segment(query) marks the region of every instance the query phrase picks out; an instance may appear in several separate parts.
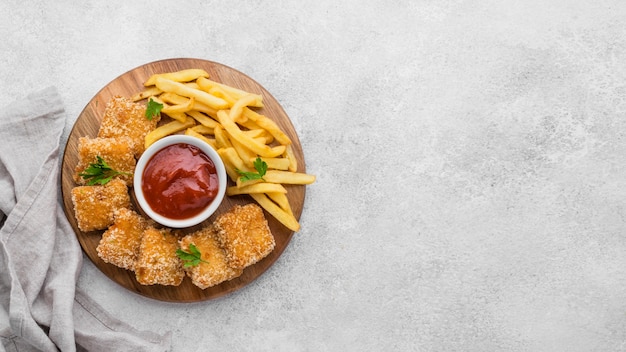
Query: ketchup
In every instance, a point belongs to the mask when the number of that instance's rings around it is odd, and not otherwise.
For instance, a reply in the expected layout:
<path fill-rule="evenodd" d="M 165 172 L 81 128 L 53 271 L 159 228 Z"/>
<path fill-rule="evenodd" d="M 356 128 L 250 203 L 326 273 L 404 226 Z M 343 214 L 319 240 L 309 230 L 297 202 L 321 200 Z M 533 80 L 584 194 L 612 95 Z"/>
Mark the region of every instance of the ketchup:
<path fill-rule="evenodd" d="M 178 143 L 166 147 L 156 153 L 148 162 L 143 173 L 142 189 L 148 204 L 154 211 L 163 216 L 173 219 L 185 219 L 197 215 L 211 203 L 217 194 L 218 190 L 218 178 L 214 164 L 210 158 L 197 147 L 184 143 Z"/>

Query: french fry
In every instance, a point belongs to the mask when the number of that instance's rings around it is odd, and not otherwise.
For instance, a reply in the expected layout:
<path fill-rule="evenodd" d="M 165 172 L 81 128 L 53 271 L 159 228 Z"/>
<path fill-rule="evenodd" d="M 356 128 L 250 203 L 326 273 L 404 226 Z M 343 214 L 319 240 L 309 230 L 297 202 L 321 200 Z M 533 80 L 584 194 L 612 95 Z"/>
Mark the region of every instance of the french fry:
<path fill-rule="evenodd" d="M 188 119 L 186 114 L 185 113 L 171 112 L 167 114 L 167 115 L 173 119 L 178 121 L 182 123 L 186 123 Z"/>
<path fill-rule="evenodd" d="M 170 92 L 166 92 L 159 95 L 159 98 L 166 103 L 178 105 L 183 104 L 187 104 L 190 99 L 186 97 Z M 217 110 L 208 106 L 197 101 L 194 101 L 193 108 L 194 109 L 190 111 L 196 111 L 201 112 L 208 115 L 214 119 L 218 118 L 217 117 Z"/>
<path fill-rule="evenodd" d="M 194 97 L 197 101 L 217 110 L 224 109 L 229 107 L 228 103 L 222 99 L 214 96 L 201 90 L 197 90 L 189 87 L 181 83 L 158 76 L 155 80 L 155 85 L 164 92 L 171 92 L 189 98 Z"/>
<path fill-rule="evenodd" d="M 268 169 L 283 170 L 288 170 L 290 162 L 288 159 L 284 158 L 266 158 L 262 157 L 261 159 L 267 164 L 268 168 Z M 249 159 L 250 163 L 253 163 L 256 159 L 256 157 Z"/>
<path fill-rule="evenodd" d="M 224 130 L 221 125 L 219 125 L 214 128 L 214 133 L 216 141 L 218 148 L 232 148 L 233 146 L 225 131 Z"/>
<path fill-rule="evenodd" d="M 227 159 L 235 169 L 238 169 L 244 171 L 252 171 L 252 169 L 246 166 L 237 153 L 235 149 L 231 147 L 232 148 L 222 148 L 218 149 L 218 152 L 223 159 Z"/>
<path fill-rule="evenodd" d="M 288 171 L 295 172 L 297 172 L 298 166 L 297 158 L 296 157 L 291 144 L 286 146 L 286 150 L 285 151 L 284 156 L 288 161 L 289 159 L 289 164 Z"/>
<path fill-rule="evenodd" d="M 150 87 L 132 96 L 131 99 L 134 102 L 136 102 L 147 98 L 151 96 L 157 96 L 161 94 L 162 92 L 159 88 L 155 87 Z"/>
<path fill-rule="evenodd" d="M 278 142 L 283 145 L 288 145 L 292 143 L 290 138 L 285 134 L 275 122 L 263 115 L 261 115 L 250 109 L 246 107 L 244 107 L 242 114 L 250 120 L 254 121 L 257 125 L 266 130 L 275 137 Z"/>
<path fill-rule="evenodd" d="M 253 121 L 249 119 L 245 119 L 245 121 L 238 121 L 238 124 L 243 127 L 248 129 L 249 130 L 257 130 L 262 129 L 260 130 L 265 130 Z"/>
<path fill-rule="evenodd" d="M 195 98 L 191 97 L 191 98 L 186 100 L 188 101 L 182 104 L 172 105 L 170 105 L 162 108 L 161 112 L 166 114 L 171 117 L 171 114 L 178 114 L 187 112 L 193 109 L 194 108 Z"/>
<path fill-rule="evenodd" d="M 307 174 L 287 171 L 275 170 L 268 170 L 263 177 L 266 182 L 286 184 L 294 184 L 305 185 L 314 183 L 316 178 L 314 175 Z"/>
<path fill-rule="evenodd" d="M 217 149 L 215 141 L 216 140 L 210 139 L 201 134 L 197 132 L 192 128 L 187 128 L 185 132 L 186 135 L 192 136 L 197 138 L 201 140 L 210 145 L 213 149 L 217 150 Z"/>
<path fill-rule="evenodd" d="M 145 140 L 145 148 L 147 148 L 157 140 L 169 135 L 173 134 L 191 127 L 195 125 L 195 120 L 191 119 L 187 119 L 186 122 L 182 122 L 175 120 L 158 127 L 146 135 Z"/>
<path fill-rule="evenodd" d="M 282 185 L 278 184 L 262 182 L 258 183 L 241 187 L 234 186 L 228 187 L 226 191 L 227 195 L 236 195 L 256 193 L 269 193 L 284 194 L 288 192 Z"/>
<path fill-rule="evenodd" d="M 209 74 L 205 70 L 199 69 L 187 69 L 174 72 L 163 73 L 159 74 L 153 74 L 143 85 L 147 87 L 150 86 L 155 85 L 158 77 L 160 77 L 177 82 L 189 82 L 198 79 L 199 77 L 208 78 Z"/>
<path fill-rule="evenodd" d="M 229 118 L 236 122 L 244 121 L 248 118 L 242 119 L 243 114 L 243 109 L 253 103 L 256 98 L 252 95 L 245 95 L 236 101 L 231 107 L 229 113 Z"/>
<path fill-rule="evenodd" d="M 299 231 L 300 225 L 293 215 L 290 214 L 281 208 L 264 194 L 258 194 L 254 193 L 249 195 L 263 208 L 285 226 L 291 230 L 295 232 Z"/>
<path fill-rule="evenodd" d="M 195 82 L 188 82 L 183 84 L 186 84 L 184 85 L 190 88 L 198 90 L 200 89 L 197 83 Z"/>
<path fill-rule="evenodd" d="M 232 97 L 222 89 L 219 87 L 213 87 L 207 92 L 209 93 L 216 96 L 221 98 L 227 101 L 231 107 L 236 101 L 236 99 Z"/>
<path fill-rule="evenodd" d="M 256 154 L 253 152 L 248 148 L 237 140 L 232 138 L 231 137 L 230 141 L 233 147 L 237 152 L 237 153 L 244 163 L 249 167 L 253 168 L 253 162 L 256 158 Z"/>
<path fill-rule="evenodd" d="M 217 151 L 223 161 L 225 165 L 226 171 L 229 176 L 234 183 L 239 179 L 239 175 L 236 169 L 242 169 L 238 166 L 245 167 L 245 165 L 240 165 L 243 163 L 239 158 L 235 150 L 231 147 L 229 148 L 218 148 Z"/>
<path fill-rule="evenodd" d="M 193 118 L 202 125 L 210 129 L 214 129 L 215 127 L 219 125 L 219 123 L 213 119 L 196 110 L 192 110 L 187 112 L 187 114 Z"/>
<path fill-rule="evenodd" d="M 244 133 L 250 137 L 254 138 L 266 136 L 267 134 L 265 130 L 258 128 L 260 129 L 250 129 L 252 130 L 243 131 L 243 133 Z"/>
<path fill-rule="evenodd" d="M 256 154 L 265 157 L 275 157 L 281 155 L 285 150 L 285 146 L 283 145 L 272 147 L 259 143 L 252 138 L 243 133 L 236 124 L 224 110 L 219 110 L 218 115 L 219 121 L 223 127 L 229 134 L 230 137 L 237 140 L 241 143 L 245 145 Z"/>
<path fill-rule="evenodd" d="M 289 201 L 286 195 L 286 191 L 285 193 L 279 192 L 266 192 L 266 194 L 271 200 L 275 202 L 278 206 L 289 214 L 293 216 L 293 212 L 290 205 Z"/>
<path fill-rule="evenodd" d="M 214 135 L 214 128 L 211 128 L 201 124 L 193 127 L 191 129 L 200 134 L 205 135 Z"/>
<path fill-rule="evenodd" d="M 235 88 L 231 86 L 216 82 L 204 77 L 197 78 L 197 82 L 200 88 L 201 89 L 207 92 L 209 92 L 211 88 L 218 87 L 222 89 L 227 94 L 235 99 L 238 99 L 246 95 L 253 94 L 256 98 L 254 102 L 251 106 L 256 107 L 263 107 L 263 99 L 261 95 L 252 93 L 239 89 Z"/>

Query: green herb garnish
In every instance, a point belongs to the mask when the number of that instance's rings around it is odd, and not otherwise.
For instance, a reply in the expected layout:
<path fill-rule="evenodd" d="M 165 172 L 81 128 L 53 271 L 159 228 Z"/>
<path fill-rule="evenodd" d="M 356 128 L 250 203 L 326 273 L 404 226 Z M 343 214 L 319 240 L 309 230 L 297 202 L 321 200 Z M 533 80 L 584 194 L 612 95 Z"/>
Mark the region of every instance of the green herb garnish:
<path fill-rule="evenodd" d="M 145 115 L 148 120 L 152 120 L 155 116 L 159 116 L 161 111 L 163 107 L 163 104 L 157 102 L 150 98 L 148 102 L 146 110 Z"/>
<path fill-rule="evenodd" d="M 189 252 L 186 252 L 181 249 L 176 249 L 176 255 L 183 261 L 184 267 L 196 266 L 203 262 L 208 264 L 209 263 L 201 258 L 201 254 L 197 247 L 193 243 L 189 243 Z"/>
<path fill-rule="evenodd" d="M 236 172 L 241 175 L 240 180 L 242 181 L 257 180 L 261 180 L 266 181 L 262 178 L 266 174 L 268 166 L 266 162 L 259 157 L 257 157 L 253 164 L 257 172 L 249 172 L 236 169 Z"/>
<path fill-rule="evenodd" d="M 103 185 L 109 182 L 115 177 L 119 175 L 131 175 L 130 173 L 118 171 L 110 167 L 102 157 L 97 156 L 97 163 L 91 163 L 83 172 L 79 174 L 83 179 L 87 180 L 87 185 L 94 185 L 96 184 Z"/>

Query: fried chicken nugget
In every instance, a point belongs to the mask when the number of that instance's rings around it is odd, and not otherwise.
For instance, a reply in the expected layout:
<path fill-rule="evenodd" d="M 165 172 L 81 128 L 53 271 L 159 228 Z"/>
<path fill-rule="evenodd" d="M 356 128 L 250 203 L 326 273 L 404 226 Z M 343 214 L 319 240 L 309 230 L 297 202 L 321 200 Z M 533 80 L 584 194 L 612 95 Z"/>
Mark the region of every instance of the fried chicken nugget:
<path fill-rule="evenodd" d="M 229 266 L 224 250 L 220 247 L 215 230 L 211 225 L 185 236 L 179 241 L 181 250 L 189 253 L 189 245 L 194 244 L 201 254 L 202 262 L 195 266 L 184 267 L 187 274 L 191 279 L 193 284 L 202 289 L 214 286 L 223 282 L 237 277 L 241 275 L 243 271 L 242 269 L 236 269 Z"/>
<path fill-rule="evenodd" d="M 214 223 L 220 245 L 224 248 L 229 265 L 234 268 L 242 269 L 261 260 L 271 252 L 275 246 L 275 241 L 262 210 L 256 203 L 251 203 L 243 206 L 236 205 L 227 212 L 219 216 Z"/>
<path fill-rule="evenodd" d="M 143 233 L 149 223 L 148 220 L 134 211 L 126 208 L 121 208 L 114 211 L 114 223 L 104 232 L 100 241 L 96 249 L 99 257 L 106 262 L 122 268 L 135 271 L 135 263 L 138 257 Z"/>
<path fill-rule="evenodd" d="M 114 177 L 122 179 L 127 185 L 132 185 L 133 173 L 136 165 L 136 161 L 130 147 L 130 139 L 126 137 L 116 138 L 95 138 L 79 137 L 78 154 L 78 162 L 75 168 L 74 179 L 77 184 L 83 185 L 88 182 L 79 175 L 93 163 L 97 163 L 97 156 L 101 157 L 113 170 L 124 173 Z"/>
<path fill-rule="evenodd" d="M 115 211 L 121 208 L 130 208 L 130 198 L 126 184 L 122 180 L 114 179 L 104 185 L 86 186 L 78 186 L 73 188 L 71 192 L 71 197 L 78 226 L 83 231 L 103 230 L 113 224 Z"/>
<path fill-rule="evenodd" d="M 115 96 L 107 104 L 102 122 L 99 130 L 98 137 L 106 138 L 127 137 L 131 139 L 130 145 L 134 156 L 138 159 L 145 149 L 144 141 L 147 134 L 155 129 L 160 119 L 159 115 L 149 119 L 145 116 L 146 106 L 142 104 L 136 103 L 127 97 Z"/>
<path fill-rule="evenodd" d="M 156 284 L 177 286 L 180 285 L 185 275 L 182 262 L 175 253 L 178 248 L 178 237 L 168 228 L 159 229 L 149 226 L 143 233 L 140 248 L 139 257 L 135 264 L 135 272 L 137 281 L 143 285 L 152 285 Z"/>

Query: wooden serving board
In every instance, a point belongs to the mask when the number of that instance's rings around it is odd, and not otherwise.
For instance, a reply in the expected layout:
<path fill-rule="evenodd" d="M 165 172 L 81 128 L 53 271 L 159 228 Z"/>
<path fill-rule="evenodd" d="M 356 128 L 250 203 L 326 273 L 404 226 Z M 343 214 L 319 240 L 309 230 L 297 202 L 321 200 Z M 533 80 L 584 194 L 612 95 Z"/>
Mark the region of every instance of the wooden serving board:
<path fill-rule="evenodd" d="M 265 214 L 277 245 L 272 253 L 261 261 L 245 269 L 240 277 L 203 290 L 192 284 L 187 276 L 180 286 L 142 285 L 136 281 L 134 272 L 126 270 L 104 262 L 98 256 L 96 250 L 103 231 L 83 232 L 78 228 L 71 199 L 71 189 L 76 186 L 73 179 L 73 173 L 78 161 L 78 138 L 85 136 L 95 138 L 97 135 L 106 105 L 111 98 L 118 95 L 129 97 L 143 89 L 143 84 L 151 74 L 177 71 L 182 69 L 199 68 L 206 70 L 210 75 L 210 79 L 230 85 L 263 96 L 264 107 L 254 109 L 275 121 L 292 140 L 294 152 L 298 159 L 298 172 L 306 172 L 302 149 L 298 137 L 288 116 L 273 96 L 258 83 L 246 75 L 232 68 L 215 62 L 198 59 L 181 58 L 158 61 L 146 64 L 131 70 L 118 77 L 104 87 L 90 100 L 77 119 L 69 136 L 64 153 L 62 165 L 62 194 L 65 213 L 85 253 L 98 268 L 112 280 L 131 291 L 157 300 L 175 302 L 193 302 L 216 298 L 240 289 L 256 279 L 275 263 L 290 241 L 293 232 L 281 224 L 269 214 Z M 298 220 L 302 212 L 305 195 L 305 186 L 287 186 L 288 196 L 294 214 Z M 218 215 L 227 211 L 234 205 L 254 202 L 252 197 L 246 196 L 226 197 L 218 210 L 206 223 L 212 222 Z M 131 187 L 130 192 L 135 210 L 141 211 L 134 201 L 134 195 Z M 165 115 L 161 124 L 170 121 Z"/>

